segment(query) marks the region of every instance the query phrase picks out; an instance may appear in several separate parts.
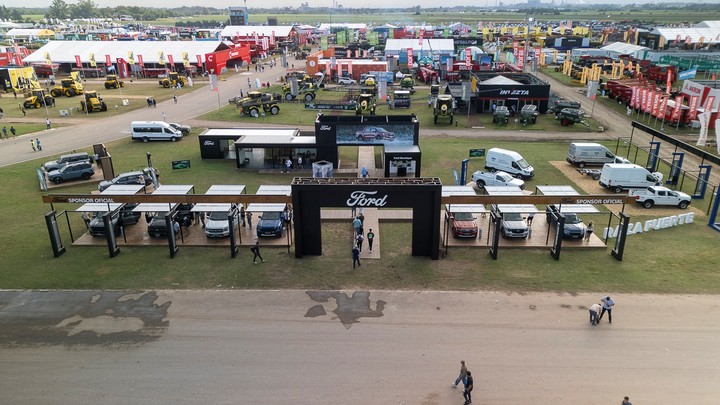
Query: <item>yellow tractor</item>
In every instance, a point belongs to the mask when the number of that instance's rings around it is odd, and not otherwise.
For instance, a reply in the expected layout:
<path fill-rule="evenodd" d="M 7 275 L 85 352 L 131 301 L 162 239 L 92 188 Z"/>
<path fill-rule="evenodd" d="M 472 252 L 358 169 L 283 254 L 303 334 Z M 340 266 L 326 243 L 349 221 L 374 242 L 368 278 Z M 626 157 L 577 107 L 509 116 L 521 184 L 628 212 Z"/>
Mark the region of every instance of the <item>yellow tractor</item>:
<path fill-rule="evenodd" d="M 86 99 L 80 102 L 82 111 L 86 111 L 89 113 L 94 112 L 107 111 L 107 105 L 97 93 L 96 91 L 87 91 L 84 95 Z"/>
<path fill-rule="evenodd" d="M 117 89 L 125 86 L 124 82 L 119 80 L 117 75 L 107 75 L 106 78 L 104 85 L 106 89 Z"/>
<path fill-rule="evenodd" d="M 59 97 L 63 95 L 67 97 L 73 97 L 77 95 L 83 95 L 84 91 L 83 85 L 79 82 L 73 79 L 62 79 L 60 85 L 55 86 L 50 92 L 53 97 Z"/>
<path fill-rule="evenodd" d="M 44 106 L 50 107 L 55 105 L 55 100 L 53 96 L 46 94 L 44 90 L 38 89 L 33 89 L 25 93 L 25 100 L 23 103 L 23 107 L 27 109 L 32 108 L 40 108 Z"/>
<path fill-rule="evenodd" d="M 181 87 L 187 86 L 187 77 L 179 75 L 177 72 L 170 72 L 167 77 L 160 80 L 159 84 L 166 88 L 177 87 L 179 83 Z"/>

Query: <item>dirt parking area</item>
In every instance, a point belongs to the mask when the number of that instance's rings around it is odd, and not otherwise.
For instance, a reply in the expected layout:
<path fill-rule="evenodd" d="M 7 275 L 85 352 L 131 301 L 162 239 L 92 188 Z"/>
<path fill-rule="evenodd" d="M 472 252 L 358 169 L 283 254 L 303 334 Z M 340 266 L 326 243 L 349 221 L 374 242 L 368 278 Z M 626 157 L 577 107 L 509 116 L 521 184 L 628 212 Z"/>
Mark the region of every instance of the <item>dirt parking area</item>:
<path fill-rule="evenodd" d="M 551 161 L 550 163 L 564 174 L 568 178 L 571 180 L 587 194 L 603 194 L 614 195 L 600 185 L 598 181 L 593 179 L 592 176 L 584 175 L 578 171 L 576 167 L 565 161 Z M 666 207 L 656 206 L 650 209 L 646 209 L 637 204 L 627 204 L 624 209 L 624 213 L 632 217 L 637 216 L 649 216 L 658 218 L 663 217 L 682 214 L 691 211 L 697 216 L 705 216 L 704 212 L 696 208 L 691 205 L 688 209 L 682 210 L 676 207 Z M 621 207 L 618 205 L 606 205 L 606 208 L 614 212 L 619 212 Z"/>

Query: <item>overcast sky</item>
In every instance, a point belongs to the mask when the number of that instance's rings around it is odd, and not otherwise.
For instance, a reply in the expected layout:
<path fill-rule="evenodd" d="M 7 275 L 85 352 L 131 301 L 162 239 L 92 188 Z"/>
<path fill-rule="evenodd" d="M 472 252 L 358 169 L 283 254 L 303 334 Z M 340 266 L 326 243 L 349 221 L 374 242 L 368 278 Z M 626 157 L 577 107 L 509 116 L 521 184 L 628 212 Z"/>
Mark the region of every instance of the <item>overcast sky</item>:
<path fill-rule="evenodd" d="M 266 6 L 281 7 L 299 7 L 301 3 L 308 2 L 311 7 L 332 7 L 334 1 L 343 6 L 355 8 L 366 7 L 382 7 L 384 3 L 373 0 L 277 0 L 270 3 L 261 2 L 257 0 L 250 0 L 246 3 L 249 8 Z M 145 0 L 94 0 L 95 4 L 99 7 L 116 7 L 120 5 L 133 6 L 172 7 L 204 5 L 203 1 L 193 0 L 156 0 L 150 4 Z M 448 7 L 467 5 L 484 6 L 491 7 L 497 4 L 497 0 L 478 0 L 474 1 L 462 0 L 447 0 L 440 3 L 433 0 L 394 0 L 393 2 L 384 4 L 392 4 L 392 7 L 412 7 L 418 5 L 422 7 L 436 7 L 441 4 Z M 670 2 L 667 0 L 556 0 L 556 3 L 575 4 L 627 4 L 631 3 L 642 4 L 664 2 Z M 218 0 L 206 5 L 221 9 L 231 6 L 243 6 L 243 0 Z M 30 4 L 25 0 L 6 0 L 2 3 L 7 7 L 25 7 Z M 36 0 L 32 2 L 32 7 L 48 7 L 53 0 Z M 706 3 L 711 4 L 718 0 L 685 0 L 684 3 Z M 521 3 L 526 3 L 526 1 L 504 0 L 505 5 Z M 64 0 L 68 4 L 75 4 L 77 0 Z M 550 3 L 550 0 L 542 0 L 543 3 Z"/>

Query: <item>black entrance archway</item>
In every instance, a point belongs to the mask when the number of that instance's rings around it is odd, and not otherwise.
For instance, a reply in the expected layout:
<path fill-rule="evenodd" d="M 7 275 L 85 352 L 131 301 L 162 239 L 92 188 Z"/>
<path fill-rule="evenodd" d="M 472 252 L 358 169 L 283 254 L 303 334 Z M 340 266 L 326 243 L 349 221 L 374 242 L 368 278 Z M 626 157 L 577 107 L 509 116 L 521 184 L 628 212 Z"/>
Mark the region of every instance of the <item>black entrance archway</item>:
<path fill-rule="evenodd" d="M 412 256 L 428 256 L 434 260 L 439 260 L 440 215 L 442 184 L 438 178 L 392 178 L 388 179 L 366 178 L 295 178 L 292 184 L 292 192 L 295 226 L 295 257 L 300 258 L 306 255 L 322 255 L 321 220 L 321 207 L 413 208 L 412 250 Z"/>

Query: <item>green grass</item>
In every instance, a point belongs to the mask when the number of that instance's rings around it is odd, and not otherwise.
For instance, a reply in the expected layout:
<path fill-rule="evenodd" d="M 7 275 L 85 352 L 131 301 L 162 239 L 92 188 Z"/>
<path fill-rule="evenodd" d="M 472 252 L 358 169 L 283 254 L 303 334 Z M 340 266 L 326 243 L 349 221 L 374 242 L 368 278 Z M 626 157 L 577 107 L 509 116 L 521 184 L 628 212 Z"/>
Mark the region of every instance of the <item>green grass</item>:
<path fill-rule="evenodd" d="M 588 251 L 563 250 L 561 261 L 552 260 L 547 249 L 501 250 L 497 261 L 491 260 L 486 249 L 451 248 L 446 259 L 435 261 L 410 256 L 409 223 L 385 223 L 381 226 L 383 261 L 364 260 L 362 271 L 350 272 L 350 223 L 326 223 L 323 232 L 323 256 L 296 259 L 283 248 L 264 248 L 266 264 L 252 267 L 245 248 L 240 250 L 240 257 L 232 261 L 226 248 L 182 248 L 176 258 L 170 260 L 167 247 L 123 247 L 120 255 L 110 260 L 105 247 L 72 247 L 64 217 L 60 220 L 63 240 L 69 251 L 59 258 L 53 258 L 42 215 L 51 208 L 42 203 L 33 169 L 43 163 L 43 159 L 0 169 L 5 189 L 14 192 L 0 194 L 0 204 L 3 208 L 0 224 L 3 242 L 0 246 L 3 270 L 0 274 L 0 288 L 54 289 L 75 288 L 119 289 L 142 288 L 331 288 L 444 289 L 462 290 L 493 289 L 516 291 L 617 291 L 657 293 L 720 293 L 720 277 L 715 270 L 720 266 L 720 259 L 710 247 L 717 244 L 717 233 L 705 226 L 703 217 L 698 217 L 694 224 L 629 236 L 624 261 L 618 262 L 610 256 L 609 249 Z M 194 184 L 197 193 L 202 193 L 212 184 L 230 183 L 247 185 L 250 194 L 261 184 L 287 184 L 293 174 L 265 174 L 235 170 L 233 161 L 200 160 L 196 135 L 191 135 L 176 143 L 134 143 L 122 140 L 108 144 L 117 172 L 142 167 L 145 162 L 145 152 L 149 150 L 165 184 Z M 510 147 L 522 153 L 543 176 L 529 181 L 528 189 L 540 184 L 574 184 L 547 161 L 563 159 L 567 143 L 526 142 L 518 143 L 449 138 L 421 138 L 424 176 L 438 176 L 447 184 L 452 183 L 450 169 L 459 167 L 469 148 Z M 357 147 L 341 147 L 340 158 L 347 163 L 356 160 Z M 192 169 L 170 171 L 170 161 L 190 158 Z M 67 186 L 62 193 L 90 193 L 95 184 Z M 80 216 L 74 213 L 69 216 L 75 230 L 84 229 Z M 482 164 L 481 159 L 473 158 L 469 170 L 477 170 Z M 75 206 L 65 204 L 54 207 L 59 210 L 73 210 Z M 641 222 L 647 218 L 632 218 Z"/>

